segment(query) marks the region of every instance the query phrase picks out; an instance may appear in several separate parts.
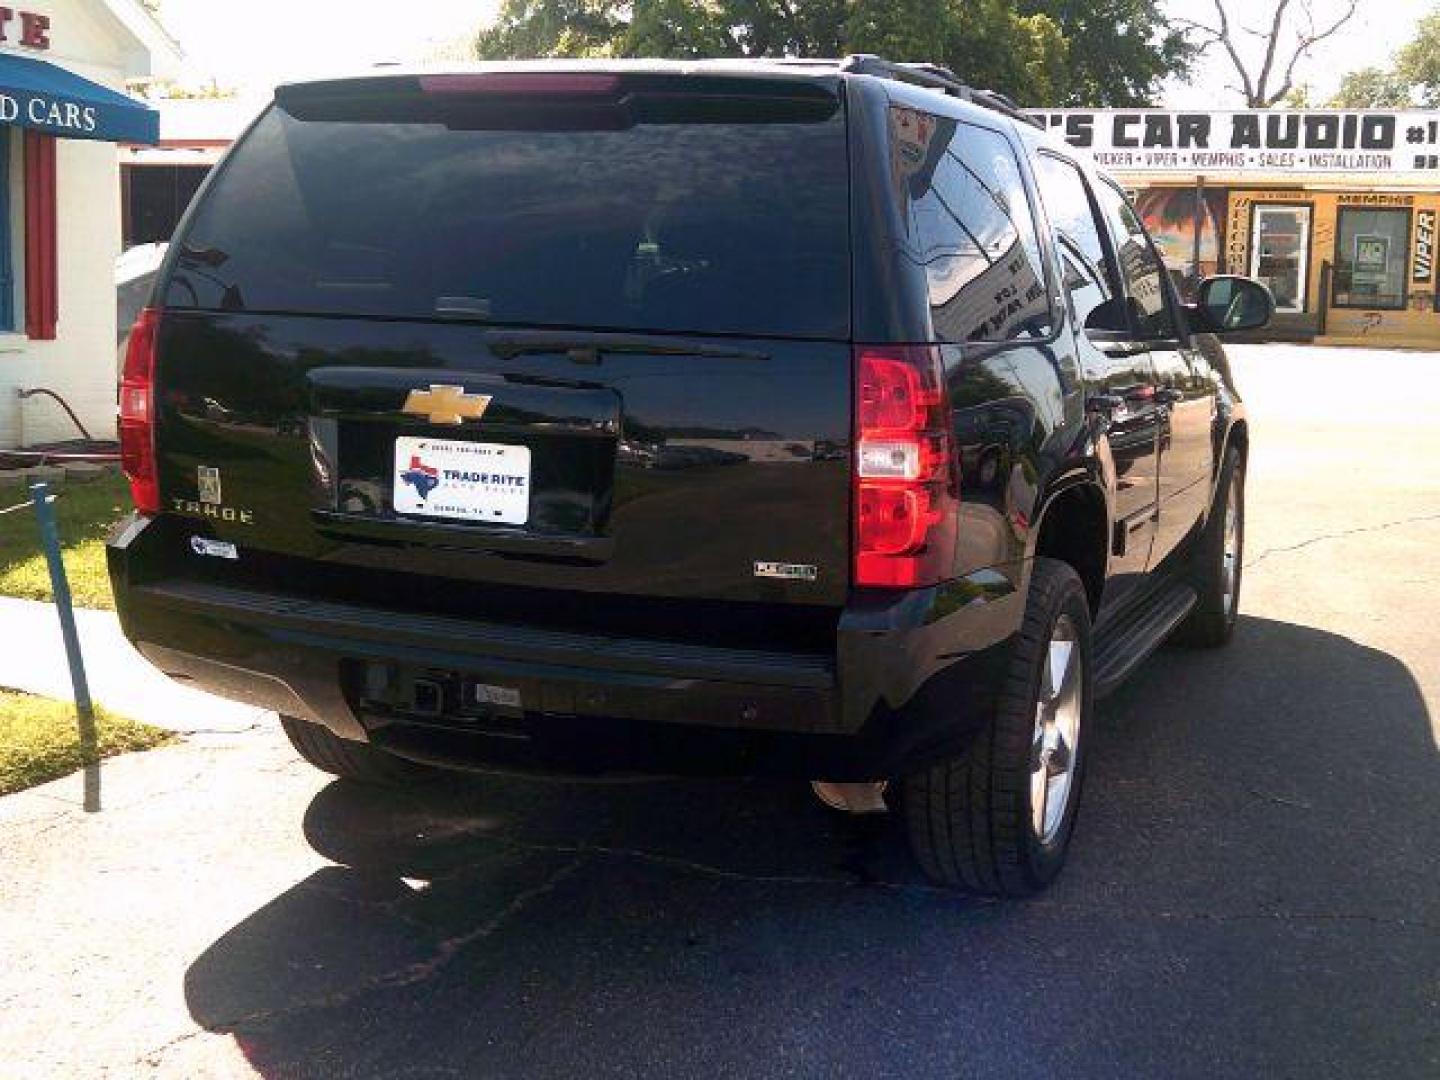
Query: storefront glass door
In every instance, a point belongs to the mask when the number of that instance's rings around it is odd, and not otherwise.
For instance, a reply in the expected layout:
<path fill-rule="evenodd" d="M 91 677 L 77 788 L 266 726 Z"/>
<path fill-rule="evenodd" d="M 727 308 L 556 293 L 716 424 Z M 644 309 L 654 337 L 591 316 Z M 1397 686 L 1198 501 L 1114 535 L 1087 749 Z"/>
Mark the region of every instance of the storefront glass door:
<path fill-rule="evenodd" d="M 1311 208 L 1307 206 L 1270 206 L 1258 205 L 1254 207 L 1251 246 L 1251 275 L 1266 284 L 1274 295 L 1277 311 L 1295 313 L 1304 312 L 1308 274 L 1308 256 Z"/>

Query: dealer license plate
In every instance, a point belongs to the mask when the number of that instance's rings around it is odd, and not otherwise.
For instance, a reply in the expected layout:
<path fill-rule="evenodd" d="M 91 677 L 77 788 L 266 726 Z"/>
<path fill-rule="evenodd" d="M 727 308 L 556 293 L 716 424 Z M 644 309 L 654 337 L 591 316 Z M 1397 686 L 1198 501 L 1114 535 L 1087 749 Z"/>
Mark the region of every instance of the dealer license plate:
<path fill-rule="evenodd" d="M 501 524 L 525 524 L 529 514 L 531 463 L 531 449 L 523 446 L 413 437 L 396 438 L 392 503 L 397 514 L 479 521 Z"/>

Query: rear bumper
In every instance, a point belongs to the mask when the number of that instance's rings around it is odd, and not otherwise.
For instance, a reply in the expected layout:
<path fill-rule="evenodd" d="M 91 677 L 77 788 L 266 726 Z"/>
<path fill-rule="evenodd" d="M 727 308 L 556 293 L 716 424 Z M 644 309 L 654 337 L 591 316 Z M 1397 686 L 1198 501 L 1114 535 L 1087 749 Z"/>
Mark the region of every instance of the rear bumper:
<path fill-rule="evenodd" d="M 821 656 L 593 635 L 408 612 L 220 586 L 159 571 L 150 522 L 138 518 L 117 529 L 107 553 L 123 629 L 144 656 L 166 673 L 227 697 L 322 723 L 341 737 L 366 740 L 406 755 L 453 764 L 571 772 L 624 771 L 776 774 L 844 780 L 893 776 L 962 749 L 990 708 L 1021 613 L 1021 596 L 1002 575 L 850 607 L 841 617 L 835 653 Z"/>

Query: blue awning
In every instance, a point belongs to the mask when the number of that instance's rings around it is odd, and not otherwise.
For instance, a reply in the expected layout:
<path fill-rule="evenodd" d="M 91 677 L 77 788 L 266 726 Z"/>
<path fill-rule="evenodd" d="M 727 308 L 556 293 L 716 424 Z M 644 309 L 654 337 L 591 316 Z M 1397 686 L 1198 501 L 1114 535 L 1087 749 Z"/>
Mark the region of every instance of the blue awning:
<path fill-rule="evenodd" d="M 4 53 L 0 58 L 0 125 L 27 127 L 65 138 L 151 144 L 159 142 L 159 112 L 132 98 L 74 74 L 50 63 Z"/>

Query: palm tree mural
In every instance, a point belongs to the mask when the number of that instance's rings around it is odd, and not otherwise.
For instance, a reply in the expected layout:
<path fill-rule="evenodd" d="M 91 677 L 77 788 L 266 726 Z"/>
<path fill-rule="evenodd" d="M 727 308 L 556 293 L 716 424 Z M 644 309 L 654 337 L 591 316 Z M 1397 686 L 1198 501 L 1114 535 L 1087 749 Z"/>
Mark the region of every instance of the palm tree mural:
<path fill-rule="evenodd" d="M 1154 240 L 1183 297 L 1188 301 L 1193 298 L 1193 290 L 1201 279 L 1218 271 L 1223 247 L 1227 189 L 1206 188 L 1198 192 L 1192 187 L 1159 187 L 1140 191 L 1136 199 L 1136 209 Z M 1199 265 L 1195 265 L 1195 240 L 1197 220 L 1200 232 Z M 1196 213 L 1198 194 L 1200 213 Z"/>

